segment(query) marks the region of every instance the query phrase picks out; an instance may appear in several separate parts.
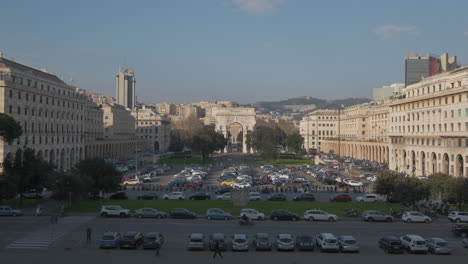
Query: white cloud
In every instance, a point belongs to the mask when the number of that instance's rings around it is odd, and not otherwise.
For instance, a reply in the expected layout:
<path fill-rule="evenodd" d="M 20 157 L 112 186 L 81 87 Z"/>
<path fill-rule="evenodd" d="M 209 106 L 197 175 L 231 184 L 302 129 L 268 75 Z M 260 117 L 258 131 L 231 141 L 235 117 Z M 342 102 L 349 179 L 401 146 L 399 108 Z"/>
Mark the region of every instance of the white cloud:
<path fill-rule="evenodd" d="M 416 32 L 416 27 L 414 26 L 400 26 L 387 24 L 379 27 L 375 30 L 375 33 L 383 39 L 388 39 L 393 37 L 399 34 L 415 34 Z"/>
<path fill-rule="evenodd" d="M 239 9 L 243 10 L 243 11 L 255 14 L 262 14 L 273 13 L 278 10 L 278 6 L 285 0 L 232 0 L 233 3 L 239 7 Z"/>

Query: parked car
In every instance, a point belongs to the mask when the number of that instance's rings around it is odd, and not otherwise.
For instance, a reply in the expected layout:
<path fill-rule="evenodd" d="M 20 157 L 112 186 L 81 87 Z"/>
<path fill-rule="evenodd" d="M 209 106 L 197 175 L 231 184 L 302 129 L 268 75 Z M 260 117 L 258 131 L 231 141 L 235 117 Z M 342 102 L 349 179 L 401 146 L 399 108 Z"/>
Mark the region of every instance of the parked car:
<path fill-rule="evenodd" d="M 0 216 L 19 216 L 23 215 L 23 211 L 19 209 L 15 209 L 9 206 L 5 205 L 1 206 L 0 204 Z"/>
<path fill-rule="evenodd" d="M 204 235 L 200 233 L 193 233 L 189 235 L 189 239 L 188 244 L 187 246 L 188 250 L 204 250 L 205 248 L 205 244 Z"/>
<path fill-rule="evenodd" d="M 359 187 L 363 185 L 362 182 L 359 181 L 354 179 L 344 179 L 343 182 L 350 186 L 355 187 Z"/>
<path fill-rule="evenodd" d="M 232 236 L 231 243 L 231 247 L 232 251 L 248 251 L 249 247 L 248 239 L 246 235 L 244 234 L 235 234 Z"/>
<path fill-rule="evenodd" d="M 214 233 L 210 235 L 209 242 L 209 249 L 212 251 L 214 251 L 216 246 L 216 243 L 218 243 L 220 251 L 224 251 L 227 250 L 227 243 L 225 235 L 222 233 Z"/>
<path fill-rule="evenodd" d="M 211 199 L 211 195 L 209 193 L 203 192 L 199 192 L 194 194 L 189 197 L 189 200 L 209 200 Z"/>
<path fill-rule="evenodd" d="M 343 236 L 339 236 L 337 239 L 339 246 L 341 252 L 350 252 L 359 253 L 360 247 L 358 241 L 352 236 L 347 235 Z"/>
<path fill-rule="evenodd" d="M 451 222 L 461 223 L 462 222 L 468 222 L 468 212 L 465 212 L 453 211 L 449 213 L 448 218 Z"/>
<path fill-rule="evenodd" d="M 161 248 L 165 241 L 164 237 L 161 233 L 157 232 L 149 232 L 144 236 L 143 243 L 143 249 L 155 249 L 156 247 L 156 246 L 155 242 L 158 241 L 159 243 L 159 245 Z"/>
<path fill-rule="evenodd" d="M 224 186 L 230 186 L 234 184 L 236 182 L 232 179 L 230 180 L 223 181 L 221 185 Z"/>
<path fill-rule="evenodd" d="M 404 249 L 404 247 L 402 244 L 401 240 L 395 236 L 388 236 L 381 238 L 378 243 L 378 246 L 386 252 L 389 253 L 396 253 L 398 254 L 403 253 Z"/>
<path fill-rule="evenodd" d="M 270 237 L 268 233 L 256 233 L 254 237 L 252 243 L 256 251 L 265 250 L 271 251 L 272 245 L 270 241 Z"/>
<path fill-rule="evenodd" d="M 452 227 L 452 232 L 453 232 L 455 236 L 460 236 L 464 238 L 468 237 L 468 224 L 457 224 Z"/>
<path fill-rule="evenodd" d="M 115 216 L 126 217 L 130 216 L 131 214 L 130 210 L 126 209 L 124 209 L 120 206 L 112 205 L 107 205 L 101 207 L 100 215 L 103 217 Z"/>
<path fill-rule="evenodd" d="M 298 235 L 296 238 L 296 246 L 298 249 L 299 250 L 308 250 L 313 251 L 314 249 L 314 240 L 312 236 L 308 235 Z"/>
<path fill-rule="evenodd" d="M 142 208 L 135 211 L 135 216 L 139 218 L 159 218 L 157 219 L 163 218 L 167 218 L 167 213 L 151 208 Z"/>
<path fill-rule="evenodd" d="M 384 202 L 384 200 L 383 198 L 378 196 L 379 195 L 372 194 L 368 194 L 363 196 L 358 196 L 356 199 L 357 202 Z"/>
<path fill-rule="evenodd" d="M 411 253 L 415 253 L 419 252 L 422 253 L 426 253 L 428 252 L 428 248 L 425 240 L 421 237 L 417 235 L 405 235 L 400 238 L 401 241 L 403 246 Z"/>
<path fill-rule="evenodd" d="M 377 221 L 380 222 L 391 222 L 394 220 L 392 215 L 384 214 L 382 212 L 370 210 L 371 211 L 366 211 L 362 214 L 362 218 L 364 221 L 371 222 Z"/>
<path fill-rule="evenodd" d="M 270 201 L 286 201 L 286 195 L 285 195 L 281 193 L 277 193 L 270 195 L 267 200 Z"/>
<path fill-rule="evenodd" d="M 306 210 L 304 214 L 304 219 L 310 221 L 337 221 L 338 219 L 338 217 L 336 215 L 327 213 L 327 212 L 321 210 L 317 210 L 315 209 L 313 210 Z"/>
<path fill-rule="evenodd" d="M 468 248 L 468 238 L 466 238 L 462 240 L 462 245 L 464 248 Z"/>
<path fill-rule="evenodd" d="M 217 208 L 211 208 L 206 211 L 206 215 L 205 215 L 208 220 L 217 219 L 222 219 L 227 220 L 231 219 L 231 214 L 221 209 Z"/>
<path fill-rule="evenodd" d="M 144 236 L 141 232 L 131 231 L 127 231 L 120 240 L 119 243 L 120 248 L 136 248 L 140 246 L 143 242 L 144 238 Z"/>
<path fill-rule="evenodd" d="M 417 212 L 405 212 L 402 216 L 402 220 L 405 222 L 410 223 L 415 222 L 428 223 L 432 222 L 432 219 L 428 216 L 421 214 L 423 213 Z"/>
<path fill-rule="evenodd" d="M 126 193 L 127 192 L 119 191 L 121 192 L 117 192 L 113 194 L 108 198 L 111 200 L 127 200 L 128 198 L 128 197 Z"/>
<path fill-rule="evenodd" d="M 183 208 L 173 208 L 170 213 L 170 217 L 176 219 L 193 219 L 197 218 L 197 215 L 194 213 Z"/>
<path fill-rule="evenodd" d="M 116 232 L 105 232 L 102 237 L 100 241 L 99 246 L 101 249 L 116 248 L 119 246 L 120 239 L 121 237 L 120 233 Z"/>
<path fill-rule="evenodd" d="M 336 194 L 338 195 L 334 195 L 330 197 L 330 201 L 333 202 L 348 202 L 352 201 L 352 197 L 347 194 Z"/>
<path fill-rule="evenodd" d="M 137 199 L 140 200 L 155 200 L 159 199 L 159 195 L 158 197 L 157 193 L 145 193 L 143 194 L 138 196 Z"/>
<path fill-rule="evenodd" d="M 331 251 L 338 252 L 340 248 L 337 239 L 335 235 L 331 233 L 321 233 L 316 236 L 315 242 L 316 240 L 316 242 L 317 247 L 321 250 L 319 251 Z"/>
<path fill-rule="evenodd" d="M 164 200 L 184 200 L 185 198 L 185 196 L 183 192 L 171 192 L 171 193 L 164 195 Z"/>
<path fill-rule="evenodd" d="M 315 196 L 311 193 L 302 193 L 292 199 L 295 201 L 315 201 Z"/>
<path fill-rule="evenodd" d="M 289 220 L 296 221 L 300 219 L 300 217 L 296 214 L 289 212 L 291 211 L 283 210 L 272 210 L 270 214 L 270 219 L 273 220 L 277 221 L 278 220 Z"/>
<path fill-rule="evenodd" d="M 233 191 L 232 190 L 232 188 L 230 187 L 225 187 L 220 189 L 216 191 L 215 190 L 215 194 L 219 194 L 218 195 L 225 193 Z"/>
<path fill-rule="evenodd" d="M 241 209 L 240 216 L 241 218 L 244 214 L 245 215 L 250 219 L 261 220 L 265 219 L 265 217 L 264 213 L 262 213 L 254 209 L 247 208 L 245 209 Z"/>
<path fill-rule="evenodd" d="M 228 193 L 224 193 L 220 195 L 219 194 L 216 198 L 217 200 L 221 200 L 230 201 L 231 199 L 231 194 L 229 191 Z"/>
<path fill-rule="evenodd" d="M 435 254 L 442 254 L 447 255 L 451 253 L 451 249 L 448 245 L 448 244 L 444 239 L 438 238 L 428 238 L 430 239 L 426 239 L 426 242 L 428 249 L 429 252 Z"/>
<path fill-rule="evenodd" d="M 248 197 L 249 201 L 257 201 L 261 200 L 261 194 L 258 192 L 250 192 Z"/>
<path fill-rule="evenodd" d="M 278 251 L 284 250 L 293 251 L 294 251 L 295 247 L 293 236 L 291 234 L 283 233 L 284 234 L 279 234 L 275 236 L 275 244 Z"/>

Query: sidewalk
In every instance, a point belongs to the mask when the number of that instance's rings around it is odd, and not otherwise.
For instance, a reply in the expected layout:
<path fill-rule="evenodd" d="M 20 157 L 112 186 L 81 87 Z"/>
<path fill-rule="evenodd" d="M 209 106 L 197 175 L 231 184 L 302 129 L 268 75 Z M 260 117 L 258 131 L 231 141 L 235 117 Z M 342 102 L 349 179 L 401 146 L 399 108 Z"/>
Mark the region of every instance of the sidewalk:
<path fill-rule="evenodd" d="M 60 201 L 52 199 L 49 199 L 42 201 L 38 204 L 42 207 L 42 216 L 60 215 L 61 206 L 67 204 L 67 202 L 65 201 Z M 35 206 L 33 206 L 22 209 L 25 216 L 26 215 L 35 215 L 37 206 L 36 204 Z"/>

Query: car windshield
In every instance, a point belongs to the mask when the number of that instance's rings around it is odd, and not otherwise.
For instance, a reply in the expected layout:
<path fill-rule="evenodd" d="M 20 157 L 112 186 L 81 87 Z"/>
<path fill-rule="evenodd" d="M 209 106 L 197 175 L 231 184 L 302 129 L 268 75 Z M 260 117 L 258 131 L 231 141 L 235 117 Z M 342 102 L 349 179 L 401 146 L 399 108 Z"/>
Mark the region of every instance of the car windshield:
<path fill-rule="evenodd" d="M 445 242 L 437 242 L 436 245 L 442 247 L 448 246 L 447 245 L 447 243 Z"/>
<path fill-rule="evenodd" d="M 401 243 L 400 241 L 392 241 L 394 242 L 390 242 L 390 245 L 394 246 L 398 246 L 402 244 Z"/>
<path fill-rule="evenodd" d="M 292 240 L 289 238 L 280 238 L 280 241 L 284 243 L 290 243 Z"/>
<path fill-rule="evenodd" d="M 301 237 L 300 240 L 302 242 L 311 242 L 312 240 L 312 238 L 310 237 Z"/>
<path fill-rule="evenodd" d="M 104 235 L 102 238 L 102 240 L 113 240 L 114 238 L 115 237 L 111 236 Z"/>
<path fill-rule="evenodd" d="M 424 245 L 427 243 L 424 241 L 416 240 L 418 241 L 414 241 L 414 244 L 419 245 Z"/>
<path fill-rule="evenodd" d="M 234 242 L 239 243 L 245 243 L 246 241 L 246 240 L 242 238 L 241 238 L 234 239 Z"/>
<path fill-rule="evenodd" d="M 134 238 L 134 236 L 133 235 L 129 236 L 127 235 L 123 237 L 125 238 L 123 239 L 128 240 L 133 240 Z"/>
<path fill-rule="evenodd" d="M 347 244 L 353 245 L 358 243 L 357 242 L 356 240 L 346 240 L 344 242 Z"/>
<path fill-rule="evenodd" d="M 202 242 L 202 238 L 191 238 L 191 242 Z"/>
<path fill-rule="evenodd" d="M 326 239 L 325 242 L 328 243 L 336 243 L 336 240 L 334 239 Z"/>

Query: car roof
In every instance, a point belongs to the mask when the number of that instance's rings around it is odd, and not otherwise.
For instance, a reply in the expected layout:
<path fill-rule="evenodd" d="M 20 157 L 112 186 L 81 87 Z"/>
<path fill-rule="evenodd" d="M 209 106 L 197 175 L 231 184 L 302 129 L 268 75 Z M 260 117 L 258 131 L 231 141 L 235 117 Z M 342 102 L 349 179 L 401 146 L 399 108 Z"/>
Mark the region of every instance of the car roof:
<path fill-rule="evenodd" d="M 336 236 L 334 234 L 330 233 L 321 233 L 321 235 L 325 238 L 336 238 Z"/>
<path fill-rule="evenodd" d="M 117 232 L 113 232 L 107 231 L 109 232 L 105 232 L 104 231 L 103 236 L 113 236 L 117 234 Z"/>
<path fill-rule="evenodd" d="M 259 237 L 268 237 L 271 236 L 267 233 L 256 233 L 256 236 Z"/>
<path fill-rule="evenodd" d="M 244 234 L 234 234 L 233 237 L 235 239 L 246 239 L 247 236 Z"/>
<path fill-rule="evenodd" d="M 343 240 L 355 240 L 355 238 L 353 236 L 349 235 L 344 235 L 339 237 Z"/>
<path fill-rule="evenodd" d="M 424 240 L 421 236 L 417 235 L 408 234 L 410 235 L 405 235 L 408 237 L 412 239 L 413 240 Z"/>
<path fill-rule="evenodd" d="M 441 238 L 428 238 L 431 239 L 437 242 L 445 242 L 447 241 Z"/>
<path fill-rule="evenodd" d="M 203 234 L 199 233 L 193 233 L 189 236 L 194 239 L 199 239 L 203 238 Z"/>
<path fill-rule="evenodd" d="M 287 233 L 281 233 L 283 234 L 278 234 L 278 236 L 280 239 L 283 238 L 292 238 L 292 235 Z"/>

